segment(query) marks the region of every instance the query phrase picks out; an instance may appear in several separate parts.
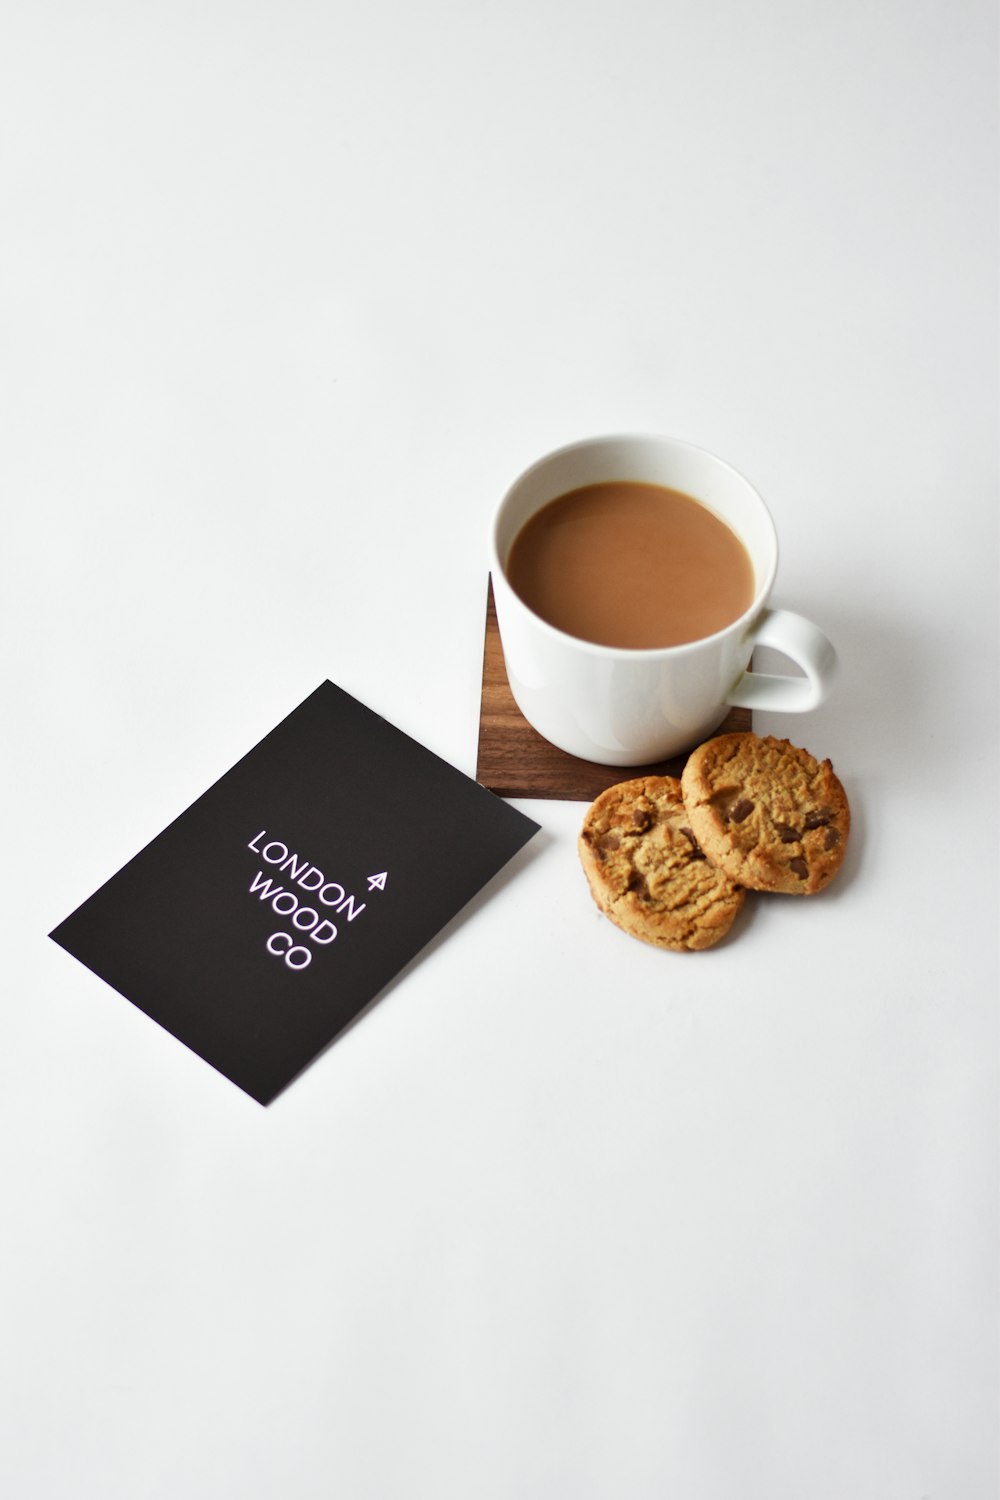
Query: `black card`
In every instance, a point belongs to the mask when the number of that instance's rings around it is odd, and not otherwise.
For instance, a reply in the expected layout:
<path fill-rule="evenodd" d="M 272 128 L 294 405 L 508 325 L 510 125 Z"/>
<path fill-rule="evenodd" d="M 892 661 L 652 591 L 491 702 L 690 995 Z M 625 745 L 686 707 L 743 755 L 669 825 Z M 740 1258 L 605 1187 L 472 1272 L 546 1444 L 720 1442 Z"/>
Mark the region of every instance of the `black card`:
<path fill-rule="evenodd" d="M 51 933 L 54 940 L 185 1044 L 263 1104 L 274 1098 L 537 831 L 539 826 L 329 682 L 325 682 L 198 800 Z"/>

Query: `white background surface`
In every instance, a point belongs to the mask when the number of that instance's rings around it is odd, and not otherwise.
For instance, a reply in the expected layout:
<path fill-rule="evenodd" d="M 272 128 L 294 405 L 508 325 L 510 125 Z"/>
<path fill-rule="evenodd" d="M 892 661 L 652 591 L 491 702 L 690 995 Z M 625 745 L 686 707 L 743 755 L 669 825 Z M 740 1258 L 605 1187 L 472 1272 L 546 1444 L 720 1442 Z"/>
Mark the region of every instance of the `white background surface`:
<path fill-rule="evenodd" d="M 313 1500 L 620 1500 L 993 1500 L 997 1493 L 997 22 L 990 3 L 580 3 L 59 3 L 0 10 L 4 750 L 0 1492 L 14 1500 Z M 544 832 L 362 1020 L 264 1111 L 47 940 L 46 933 L 328 675 L 469 774 L 475 767 L 487 525 L 502 489 L 542 451 L 584 435 L 616 430 L 661 431 L 710 447 L 748 474 L 772 507 L 783 549 L 775 602 L 812 615 L 837 641 L 844 667 L 836 696 L 806 720 L 758 720 L 835 761 L 855 808 L 853 845 L 837 886 L 813 901 L 755 902 L 735 940 L 704 956 L 665 955 L 629 941 L 596 914 L 575 859 L 580 804 L 524 803 Z"/>

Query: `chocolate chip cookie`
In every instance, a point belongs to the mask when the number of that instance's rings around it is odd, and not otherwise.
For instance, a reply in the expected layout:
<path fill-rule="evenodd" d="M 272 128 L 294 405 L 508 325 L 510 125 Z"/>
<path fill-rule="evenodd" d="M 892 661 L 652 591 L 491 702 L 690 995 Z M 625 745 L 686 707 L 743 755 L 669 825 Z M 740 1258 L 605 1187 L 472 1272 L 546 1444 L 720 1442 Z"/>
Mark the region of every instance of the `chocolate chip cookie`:
<path fill-rule="evenodd" d="M 780 739 L 733 732 L 710 740 L 691 753 L 682 776 L 682 790 L 689 824 L 709 859 L 738 884 L 755 890 L 809 895 L 827 886 L 843 862 L 850 826 L 848 799 L 828 759 L 818 763 L 808 752 Z"/>
<path fill-rule="evenodd" d="M 648 776 L 613 785 L 600 795 L 587 812 L 578 841 L 579 855 L 596 903 L 615 925 L 642 941 L 675 951 L 704 950 L 724 937 L 744 902 L 743 890 L 704 856 L 686 813 L 679 781 L 668 776 Z"/>

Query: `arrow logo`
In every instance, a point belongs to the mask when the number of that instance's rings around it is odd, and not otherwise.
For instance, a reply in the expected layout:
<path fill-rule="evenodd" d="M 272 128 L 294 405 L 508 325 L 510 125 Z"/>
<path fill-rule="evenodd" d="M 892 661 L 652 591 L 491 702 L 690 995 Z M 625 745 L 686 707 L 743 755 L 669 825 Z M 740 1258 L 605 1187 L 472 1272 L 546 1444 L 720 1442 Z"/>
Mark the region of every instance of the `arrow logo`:
<path fill-rule="evenodd" d="M 375 890 L 384 891 L 387 878 L 387 872 L 382 872 L 368 877 L 367 876 L 369 893 Z"/>

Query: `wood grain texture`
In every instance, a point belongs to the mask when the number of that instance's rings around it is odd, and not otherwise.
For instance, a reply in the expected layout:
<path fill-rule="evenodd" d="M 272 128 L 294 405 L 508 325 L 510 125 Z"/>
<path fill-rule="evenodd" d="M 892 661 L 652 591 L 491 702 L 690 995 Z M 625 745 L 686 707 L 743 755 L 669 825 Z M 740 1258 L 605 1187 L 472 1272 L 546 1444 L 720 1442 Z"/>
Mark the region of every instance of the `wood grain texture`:
<path fill-rule="evenodd" d="M 557 800 L 592 801 L 609 786 L 634 777 L 652 774 L 679 776 L 687 756 L 683 755 L 651 765 L 628 768 L 604 766 L 574 757 L 551 745 L 527 723 L 514 701 L 508 681 L 496 617 L 491 581 L 487 598 L 477 768 L 477 781 L 500 796 Z M 748 709 L 732 709 L 716 733 L 751 730 L 753 717 Z"/>

